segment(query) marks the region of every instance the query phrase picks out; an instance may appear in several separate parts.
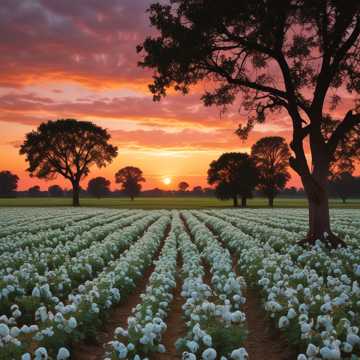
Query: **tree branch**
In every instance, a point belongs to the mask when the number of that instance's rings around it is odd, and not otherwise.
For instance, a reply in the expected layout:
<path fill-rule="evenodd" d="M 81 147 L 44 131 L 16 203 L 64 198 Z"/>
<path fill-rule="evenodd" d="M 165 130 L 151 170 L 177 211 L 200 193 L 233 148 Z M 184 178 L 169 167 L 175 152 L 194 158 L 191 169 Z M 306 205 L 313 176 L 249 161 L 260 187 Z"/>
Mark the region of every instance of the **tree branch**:
<path fill-rule="evenodd" d="M 346 115 L 344 119 L 336 128 L 329 139 L 327 143 L 328 152 L 332 157 L 340 141 L 344 139 L 348 132 L 352 130 L 355 126 L 360 124 L 360 114 L 352 114 L 352 111 L 349 111 Z"/>

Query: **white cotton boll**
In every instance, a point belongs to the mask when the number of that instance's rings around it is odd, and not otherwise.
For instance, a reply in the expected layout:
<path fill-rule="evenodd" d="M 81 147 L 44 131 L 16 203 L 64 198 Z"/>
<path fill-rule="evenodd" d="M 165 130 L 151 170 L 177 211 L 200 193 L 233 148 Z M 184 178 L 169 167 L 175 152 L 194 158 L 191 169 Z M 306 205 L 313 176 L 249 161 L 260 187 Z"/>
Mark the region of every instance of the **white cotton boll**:
<path fill-rule="evenodd" d="M 353 346 L 347 342 L 344 342 L 343 345 L 343 351 L 347 353 L 351 353 L 353 350 Z"/>
<path fill-rule="evenodd" d="M 235 360 L 244 360 L 248 359 L 248 354 L 245 348 L 241 348 L 233 350 L 231 354 L 231 358 Z"/>
<path fill-rule="evenodd" d="M 10 335 L 15 338 L 16 337 L 20 334 L 20 330 L 19 328 L 15 326 L 16 327 L 12 327 L 10 330 Z"/>
<path fill-rule="evenodd" d="M 205 360 L 215 360 L 217 355 L 217 354 L 216 350 L 212 348 L 207 348 L 209 349 L 204 350 L 202 354 L 202 359 Z"/>
<path fill-rule="evenodd" d="M 135 349 L 135 345 L 132 343 L 128 343 L 127 347 L 129 351 L 133 351 Z"/>
<path fill-rule="evenodd" d="M 307 357 L 303 354 L 299 354 L 297 358 L 297 360 L 307 360 Z"/>
<path fill-rule="evenodd" d="M 202 340 L 205 345 L 209 347 L 213 346 L 212 345 L 212 337 L 210 335 L 206 335 L 204 336 L 203 336 Z"/>
<path fill-rule="evenodd" d="M 71 329 L 75 329 L 77 326 L 77 322 L 76 318 L 72 317 L 70 317 L 67 324 L 68 324 L 68 325 Z"/>
<path fill-rule="evenodd" d="M 38 287 L 34 287 L 32 291 L 32 297 L 39 297 L 41 296 L 40 289 Z"/>
<path fill-rule="evenodd" d="M 186 344 L 187 348 L 193 353 L 196 353 L 198 351 L 199 347 L 198 343 L 195 341 L 187 341 Z"/>
<path fill-rule="evenodd" d="M 164 345 L 163 344 L 159 344 L 158 347 L 158 349 L 157 349 L 159 353 L 165 353 L 166 349 Z"/>
<path fill-rule="evenodd" d="M 349 333 L 347 336 L 346 341 L 353 346 L 357 344 L 360 344 L 360 337 L 357 335 L 353 333 Z"/>
<path fill-rule="evenodd" d="M 1 337 L 5 337 L 9 335 L 10 333 L 9 327 L 5 324 L 0 324 L 0 335 Z"/>
<path fill-rule="evenodd" d="M 117 353 L 118 358 L 123 359 L 125 359 L 126 358 L 128 353 L 128 349 L 123 343 L 117 342 L 116 345 L 115 349 Z"/>
<path fill-rule="evenodd" d="M 183 352 L 182 356 L 182 360 L 197 360 L 196 355 L 192 354 L 193 353 Z"/>
<path fill-rule="evenodd" d="M 292 308 L 291 307 L 288 311 L 287 316 L 287 318 L 291 320 L 292 319 L 294 319 L 297 315 L 296 311 Z"/>
<path fill-rule="evenodd" d="M 316 345 L 310 343 L 307 348 L 306 353 L 306 355 L 310 357 L 314 357 L 318 354 L 319 350 L 319 348 L 315 346 Z"/>
<path fill-rule="evenodd" d="M 61 347 L 58 352 L 57 357 L 56 359 L 59 360 L 65 360 L 69 358 L 70 358 L 70 353 L 68 349 L 64 347 Z"/>
<path fill-rule="evenodd" d="M 320 349 L 320 354 L 322 357 L 323 358 L 329 360 L 340 360 L 341 358 L 341 354 L 339 348 L 330 348 L 326 346 Z"/>
<path fill-rule="evenodd" d="M 281 316 L 278 323 L 278 327 L 281 329 L 288 326 L 290 324 L 289 319 L 285 316 Z"/>
<path fill-rule="evenodd" d="M 47 350 L 43 347 L 40 347 L 36 349 L 34 355 L 35 353 L 35 360 L 47 360 L 48 358 Z"/>
<path fill-rule="evenodd" d="M 21 360 L 31 360 L 31 356 L 30 353 L 26 353 L 21 356 Z"/>

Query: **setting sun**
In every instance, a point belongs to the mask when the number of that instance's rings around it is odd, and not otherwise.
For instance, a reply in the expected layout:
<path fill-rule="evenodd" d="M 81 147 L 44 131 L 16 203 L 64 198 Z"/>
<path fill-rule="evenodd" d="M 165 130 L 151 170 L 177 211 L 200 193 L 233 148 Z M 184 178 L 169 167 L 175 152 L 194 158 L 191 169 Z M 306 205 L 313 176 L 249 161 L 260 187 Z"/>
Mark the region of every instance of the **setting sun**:
<path fill-rule="evenodd" d="M 165 185 L 169 185 L 171 182 L 171 178 L 167 177 L 166 176 L 163 180 L 163 182 Z"/>

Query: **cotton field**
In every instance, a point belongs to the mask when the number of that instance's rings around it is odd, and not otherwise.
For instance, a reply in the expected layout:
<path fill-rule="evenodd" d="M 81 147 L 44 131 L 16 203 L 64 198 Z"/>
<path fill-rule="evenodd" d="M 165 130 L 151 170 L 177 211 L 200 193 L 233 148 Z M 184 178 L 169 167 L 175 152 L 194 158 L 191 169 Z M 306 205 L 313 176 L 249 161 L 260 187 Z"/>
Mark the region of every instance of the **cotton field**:
<path fill-rule="evenodd" d="M 360 210 L 333 210 L 332 216 L 333 231 L 347 241 L 348 248 L 329 251 L 319 243 L 315 248 L 306 249 L 296 244 L 307 234 L 307 211 L 294 209 L 264 210 L 255 209 L 221 210 L 121 210 L 81 208 L 77 209 L 3 208 L 0 212 L 0 359 L 38 359 L 121 359 L 140 360 L 171 359 L 238 360 L 253 359 L 250 337 L 257 337 L 246 310 L 249 288 L 258 298 L 264 321 L 284 338 L 293 352 L 289 360 L 342 359 L 360 360 Z"/>

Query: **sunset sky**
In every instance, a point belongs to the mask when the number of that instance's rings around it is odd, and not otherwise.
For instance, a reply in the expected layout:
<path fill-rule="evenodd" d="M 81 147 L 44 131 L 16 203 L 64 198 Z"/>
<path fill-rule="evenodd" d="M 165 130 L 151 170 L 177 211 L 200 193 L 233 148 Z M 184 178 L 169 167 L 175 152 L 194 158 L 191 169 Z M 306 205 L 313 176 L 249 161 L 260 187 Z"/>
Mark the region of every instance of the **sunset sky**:
<path fill-rule="evenodd" d="M 201 84 L 187 96 L 172 94 L 160 103 L 154 103 L 147 87 L 151 80 L 151 73 L 136 66 L 139 56 L 134 49 L 151 31 L 145 11 L 151 0 L 89 0 L 85 1 L 63 0 L 34 0 L 30 1 L 2 0 L 0 10 L 0 52 L 0 170 L 10 170 L 20 177 L 19 189 L 27 189 L 30 185 L 39 184 L 44 191 L 52 183 L 69 186 L 61 177 L 51 182 L 30 178 L 26 173 L 26 162 L 18 153 L 18 147 L 24 139 L 25 134 L 35 128 L 43 121 L 61 118 L 75 118 L 79 120 L 90 120 L 108 129 L 112 135 L 112 143 L 119 147 L 119 156 L 105 169 L 93 169 L 83 185 L 92 177 L 101 175 L 111 180 L 114 189 L 114 174 L 119 168 L 129 165 L 141 167 L 147 181 L 143 188 L 175 188 L 180 180 L 187 181 L 191 187 L 197 185 L 206 186 L 206 174 L 209 163 L 225 151 L 248 151 L 253 143 L 262 136 L 275 134 L 289 138 L 290 133 L 288 116 L 284 113 L 256 128 L 245 143 L 233 134 L 239 123 L 244 123 L 247 115 L 234 107 L 225 114 L 220 114 L 220 109 L 204 107 L 200 100 L 201 93 L 209 84 Z M 345 98 L 337 111 L 340 116 L 348 109 L 349 99 Z M 298 178 L 294 175 L 289 185 L 300 185 Z M 172 183 L 166 186 L 162 180 L 170 176 Z"/>

